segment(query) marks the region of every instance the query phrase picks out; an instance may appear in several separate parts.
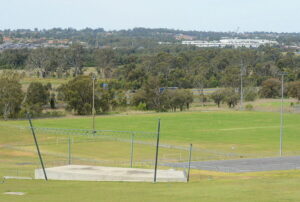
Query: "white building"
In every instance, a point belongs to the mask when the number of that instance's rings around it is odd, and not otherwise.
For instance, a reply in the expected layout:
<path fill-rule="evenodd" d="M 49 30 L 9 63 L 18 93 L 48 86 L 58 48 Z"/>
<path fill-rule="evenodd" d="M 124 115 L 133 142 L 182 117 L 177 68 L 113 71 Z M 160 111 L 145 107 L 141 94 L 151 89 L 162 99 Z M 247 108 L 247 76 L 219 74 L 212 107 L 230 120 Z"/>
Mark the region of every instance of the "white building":
<path fill-rule="evenodd" d="M 217 47 L 221 48 L 228 47 L 232 47 L 236 48 L 240 47 L 253 48 L 257 48 L 262 45 L 277 45 L 278 43 L 279 42 L 269 40 L 261 39 L 233 39 L 227 38 L 229 39 L 222 39 L 218 41 L 182 41 L 182 44 L 185 45 L 194 45 L 198 47 Z"/>
<path fill-rule="evenodd" d="M 221 47 L 221 42 L 219 41 L 202 41 L 199 40 L 195 41 L 182 41 L 182 44 L 185 45 L 194 45 L 198 47 Z"/>

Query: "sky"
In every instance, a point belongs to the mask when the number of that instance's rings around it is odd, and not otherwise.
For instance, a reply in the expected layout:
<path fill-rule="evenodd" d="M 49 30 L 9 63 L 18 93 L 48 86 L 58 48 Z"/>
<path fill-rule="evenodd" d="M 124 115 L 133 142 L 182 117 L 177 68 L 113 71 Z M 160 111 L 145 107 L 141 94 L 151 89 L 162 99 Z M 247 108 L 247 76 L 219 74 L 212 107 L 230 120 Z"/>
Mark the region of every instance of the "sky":
<path fill-rule="evenodd" d="M 136 27 L 155 28 L 167 28 L 185 30 L 210 31 L 237 31 L 238 26 L 240 32 L 255 31 L 290 32 L 300 32 L 300 0 L 146 0 L 41 0 L 0 0 L 0 29 L 19 29 L 23 28 L 30 29 L 47 29 L 55 27 L 83 29 L 87 27 L 94 28 L 103 28 L 107 30 L 131 29 Z"/>

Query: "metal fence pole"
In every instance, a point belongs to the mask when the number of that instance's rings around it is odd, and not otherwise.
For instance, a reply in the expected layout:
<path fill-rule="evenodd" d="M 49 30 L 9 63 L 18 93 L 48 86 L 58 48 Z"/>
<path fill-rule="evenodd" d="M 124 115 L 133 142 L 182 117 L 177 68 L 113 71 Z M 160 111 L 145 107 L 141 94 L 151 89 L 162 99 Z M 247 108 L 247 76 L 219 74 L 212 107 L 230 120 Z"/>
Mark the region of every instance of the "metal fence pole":
<path fill-rule="evenodd" d="M 95 76 L 95 74 L 92 79 L 93 81 L 93 85 L 92 83 L 93 87 L 93 93 L 92 97 L 93 95 L 92 100 L 93 98 L 92 103 L 92 114 L 93 120 L 92 124 L 93 130 L 93 135 L 95 132 L 95 78 L 96 80 Z"/>
<path fill-rule="evenodd" d="M 131 139 L 131 149 L 130 164 L 131 169 L 133 166 L 133 159 L 134 145 L 134 135 L 132 132 Z"/>
<path fill-rule="evenodd" d="M 244 70 L 243 61 L 241 58 L 241 67 L 240 78 L 241 76 L 240 81 L 241 79 L 240 88 L 241 86 L 240 93 L 240 110 L 243 110 L 243 92 L 244 94 L 243 89 L 243 72 Z"/>
<path fill-rule="evenodd" d="M 39 147 L 35 133 L 31 120 L 30 115 L 31 114 L 27 113 L 27 117 L 29 122 L 32 133 L 36 147 L 40 161 L 43 171 L 46 182 L 48 180 L 47 177 L 46 171 L 44 165 L 41 153 L 40 152 Z"/>
<path fill-rule="evenodd" d="M 283 114 L 284 113 L 283 104 L 284 88 L 284 76 L 288 74 L 285 72 L 280 72 L 279 75 L 281 75 L 281 102 L 280 119 L 280 148 L 279 155 L 282 156 L 282 146 L 283 142 L 282 144 L 283 138 L 283 123 L 284 125 Z"/>
<path fill-rule="evenodd" d="M 69 135 L 68 142 L 68 164 L 71 165 L 71 139 Z"/>
<path fill-rule="evenodd" d="M 158 123 L 157 136 L 156 150 L 155 161 L 154 177 L 154 183 L 156 183 L 157 179 L 157 172 L 158 156 L 159 146 L 160 130 L 160 119 L 158 119 Z"/>
<path fill-rule="evenodd" d="M 281 104 L 280 119 L 280 156 L 282 156 L 282 144 L 283 128 L 283 91 L 284 93 L 283 86 L 284 88 L 283 82 L 284 78 L 284 74 L 282 74 L 281 77 L 282 77 L 281 80 Z"/>
<path fill-rule="evenodd" d="M 189 157 L 188 171 L 187 176 L 187 182 L 189 182 L 190 174 L 191 161 L 192 155 L 192 144 L 190 144 Z"/>

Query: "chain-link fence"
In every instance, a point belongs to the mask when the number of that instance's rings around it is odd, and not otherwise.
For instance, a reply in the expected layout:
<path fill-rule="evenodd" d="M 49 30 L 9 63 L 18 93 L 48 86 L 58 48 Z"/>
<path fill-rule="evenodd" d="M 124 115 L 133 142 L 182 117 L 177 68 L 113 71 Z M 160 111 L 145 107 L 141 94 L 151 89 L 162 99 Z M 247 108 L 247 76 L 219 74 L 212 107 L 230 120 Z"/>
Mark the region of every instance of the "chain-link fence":
<path fill-rule="evenodd" d="M 277 150 L 272 150 L 261 153 L 246 149 L 233 147 L 222 150 L 216 150 L 212 148 L 202 148 L 196 145 L 192 147 L 188 144 L 175 143 L 165 139 L 162 131 L 158 149 L 157 144 L 158 132 L 124 131 L 101 130 L 74 129 L 30 127 L 24 125 L 20 126 L 14 123 L 6 124 L 0 123 L 0 152 L 1 156 L 0 163 L 0 176 L 9 176 L 30 177 L 34 178 L 34 171 L 41 167 L 31 128 L 35 133 L 45 167 L 48 168 L 70 165 L 83 165 L 130 168 L 143 168 L 152 170 L 154 175 L 156 162 L 158 170 L 178 170 L 184 172 L 186 177 L 188 177 L 189 165 L 190 160 L 193 163 L 220 160 L 227 160 L 278 156 Z M 284 152 L 284 156 L 294 156 L 300 154 L 299 150 L 288 150 Z M 221 165 L 212 170 L 223 170 Z M 160 176 L 158 175 L 158 181 Z"/>
<path fill-rule="evenodd" d="M 158 147 L 158 132 L 126 131 L 100 130 L 46 128 L 10 125 L 1 124 L 1 127 L 7 141 L 1 145 L 0 149 L 1 153 L 7 154 L 7 158 L 2 159 L 4 165 L 0 167 L 0 173 L 3 176 L 15 176 L 30 177 L 34 178 L 34 171 L 41 168 L 41 163 L 38 154 L 37 145 L 39 148 L 42 160 L 45 168 L 49 168 L 70 165 L 81 165 L 114 167 L 133 168 L 142 168 L 152 170 L 154 177 L 155 164 L 157 169 L 168 170 L 173 165 L 167 163 L 174 162 L 185 162 L 189 152 L 184 148 L 163 144 Z M 38 145 L 35 144 L 33 133 L 34 132 Z M 161 177 L 158 173 L 157 178 Z"/>

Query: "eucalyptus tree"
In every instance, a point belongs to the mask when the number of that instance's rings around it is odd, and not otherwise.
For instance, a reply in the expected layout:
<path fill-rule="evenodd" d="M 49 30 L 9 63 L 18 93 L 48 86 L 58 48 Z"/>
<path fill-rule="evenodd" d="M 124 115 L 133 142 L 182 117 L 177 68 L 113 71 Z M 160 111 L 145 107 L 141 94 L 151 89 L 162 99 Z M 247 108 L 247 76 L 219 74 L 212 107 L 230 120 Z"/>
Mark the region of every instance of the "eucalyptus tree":
<path fill-rule="evenodd" d="M 22 91 L 22 87 L 19 81 L 21 76 L 17 73 L 12 71 L 3 71 L 0 75 L 0 115 L 4 117 L 4 119 L 17 117 L 21 109 L 21 104 L 23 100 L 24 96 L 23 92 Z"/>

